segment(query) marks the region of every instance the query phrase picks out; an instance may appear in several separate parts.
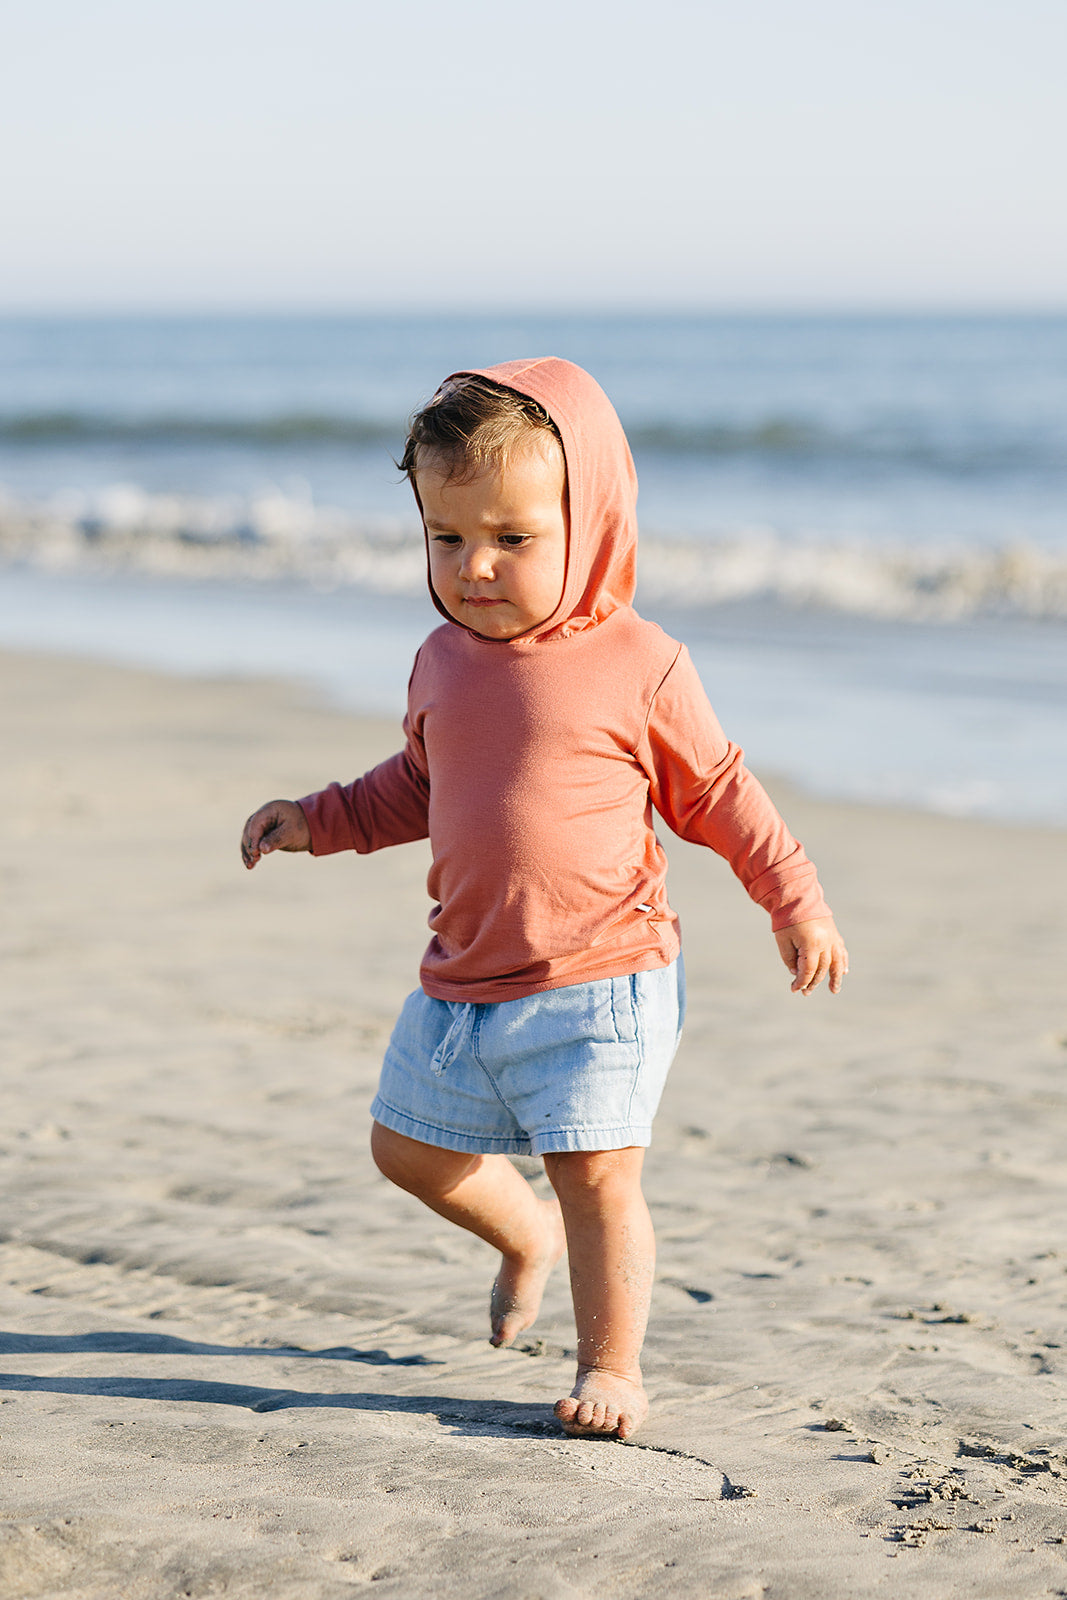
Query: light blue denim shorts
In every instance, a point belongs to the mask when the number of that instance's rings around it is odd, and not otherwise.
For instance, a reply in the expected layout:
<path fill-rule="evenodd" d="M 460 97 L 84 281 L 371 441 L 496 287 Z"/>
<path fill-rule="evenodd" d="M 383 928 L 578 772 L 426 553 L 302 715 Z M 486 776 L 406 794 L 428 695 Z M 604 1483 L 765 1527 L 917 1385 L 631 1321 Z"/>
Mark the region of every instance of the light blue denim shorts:
<path fill-rule="evenodd" d="M 680 957 L 669 967 L 554 989 L 525 998 L 493 1003 L 443 1002 L 417 990 L 406 999 L 386 1053 L 372 1115 L 382 1125 L 421 1142 L 461 1152 L 523 1154 L 616 1149 L 650 1144 L 652 1122 L 680 1037 L 685 1005 L 683 964 Z"/>

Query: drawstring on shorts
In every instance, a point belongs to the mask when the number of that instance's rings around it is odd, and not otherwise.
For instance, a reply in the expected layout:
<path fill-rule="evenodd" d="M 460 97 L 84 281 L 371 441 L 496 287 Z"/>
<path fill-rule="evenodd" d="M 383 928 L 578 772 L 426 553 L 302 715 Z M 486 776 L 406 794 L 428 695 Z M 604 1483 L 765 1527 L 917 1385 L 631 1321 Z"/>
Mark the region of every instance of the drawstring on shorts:
<path fill-rule="evenodd" d="M 435 1076 L 441 1076 L 468 1043 L 476 1009 L 476 1003 L 446 1002 L 452 1012 L 453 1019 L 444 1037 L 432 1057 L 431 1069 Z"/>

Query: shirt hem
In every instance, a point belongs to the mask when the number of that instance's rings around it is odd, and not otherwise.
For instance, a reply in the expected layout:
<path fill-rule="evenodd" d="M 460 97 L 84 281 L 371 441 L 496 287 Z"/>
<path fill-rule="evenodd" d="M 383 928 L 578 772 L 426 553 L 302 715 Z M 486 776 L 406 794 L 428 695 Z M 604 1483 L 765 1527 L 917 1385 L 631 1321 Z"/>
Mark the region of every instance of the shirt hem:
<path fill-rule="evenodd" d="M 615 961 L 605 961 L 603 965 L 587 965 L 577 970 L 566 970 L 539 980 L 523 979 L 520 973 L 515 978 L 448 982 L 440 979 L 423 969 L 420 973 L 420 985 L 427 996 L 441 1001 L 480 1004 L 516 1000 L 562 988 L 669 967 L 680 956 L 681 942 L 676 933 L 668 943 L 646 951 L 620 952 Z"/>

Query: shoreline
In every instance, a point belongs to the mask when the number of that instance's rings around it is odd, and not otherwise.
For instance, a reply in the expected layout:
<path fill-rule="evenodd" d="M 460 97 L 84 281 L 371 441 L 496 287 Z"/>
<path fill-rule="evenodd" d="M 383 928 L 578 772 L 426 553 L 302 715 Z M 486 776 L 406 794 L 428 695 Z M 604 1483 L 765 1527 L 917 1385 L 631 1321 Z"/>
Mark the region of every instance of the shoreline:
<path fill-rule="evenodd" d="M 18 663 L 67 665 L 76 668 L 193 685 L 216 685 L 228 691 L 246 690 L 254 696 L 258 688 L 270 686 L 312 713 L 376 729 L 374 748 L 381 744 L 382 756 L 391 754 L 402 741 L 403 696 L 394 708 L 366 709 L 344 704 L 324 683 L 296 671 L 220 670 L 198 666 L 160 665 L 133 658 L 108 658 L 90 649 L 66 649 L 0 642 L 0 673 L 18 669 Z M 767 763 L 748 763 L 781 808 L 800 806 L 878 816 L 922 819 L 954 829 L 990 829 L 996 832 L 1048 835 L 1052 841 L 1067 836 L 1067 822 L 1029 817 L 1013 818 L 956 812 L 896 796 L 886 799 L 821 791 Z M 668 836 L 664 840 L 666 848 L 686 850 L 687 845 Z"/>
<path fill-rule="evenodd" d="M 0 1519 L 0 1575 L 15 1594 L 150 1600 L 172 1593 L 331 1597 L 373 1578 L 383 1595 L 509 1597 L 789 1594 L 790 1600 L 842 1600 L 884 1584 L 917 1600 L 1022 1597 L 1067 1583 L 1065 1555 L 1067 1376 L 1060 1213 L 1066 1116 L 1063 892 L 1067 831 L 812 798 L 767 782 L 814 858 L 853 954 L 843 995 L 792 998 L 764 918 L 709 852 L 671 842 L 671 894 L 684 924 L 691 1012 L 645 1168 L 661 1253 L 645 1363 L 653 1415 L 631 1446 L 563 1439 L 550 1421 L 551 1400 L 570 1389 L 573 1336 L 565 1274 L 553 1278 L 540 1321 L 518 1351 L 492 1351 L 485 1340 L 492 1254 L 380 1180 L 366 1151 L 367 1111 L 381 1049 L 426 941 L 425 849 L 415 845 L 369 857 L 272 859 L 246 875 L 236 845 L 243 816 L 265 799 L 352 775 L 396 748 L 397 723 L 347 714 L 285 681 L 186 678 L 31 652 L 0 655 L 0 739 L 16 758 L 2 868 L 7 889 L 5 1052 L 0 1423 L 10 1467 Z"/>
<path fill-rule="evenodd" d="M 672 636 L 685 640 L 724 728 L 743 744 L 756 773 L 779 773 L 805 792 L 825 800 L 882 804 L 939 815 L 1067 828 L 1067 779 L 1059 756 L 1067 697 L 1067 632 L 1052 626 L 1005 621 L 961 622 L 947 627 L 769 608 L 737 601 L 709 613 L 654 608 L 650 613 Z M 374 596 L 354 588 L 319 590 L 308 584 L 247 586 L 100 575 L 93 579 L 8 569 L 0 590 L 0 649 L 61 653 L 197 677 L 287 679 L 341 709 L 402 720 L 405 687 L 416 651 L 438 620 L 424 596 Z"/>

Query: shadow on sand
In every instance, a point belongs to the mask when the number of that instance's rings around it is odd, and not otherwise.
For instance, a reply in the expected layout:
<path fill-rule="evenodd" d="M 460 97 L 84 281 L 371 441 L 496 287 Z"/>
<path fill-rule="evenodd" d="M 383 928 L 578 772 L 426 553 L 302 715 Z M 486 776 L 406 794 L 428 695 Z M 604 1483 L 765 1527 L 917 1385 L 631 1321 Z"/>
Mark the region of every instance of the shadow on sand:
<path fill-rule="evenodd" d="M 0 1372 L 0 1390 L 235 1406 L 259 1413 L 288 1409 L 327 1408 L 431 1417 L 454 1433 L 476 1436 L 522 1433 L 564 1437 L 561 1427 L 541 1406 L 493 1400 L 467 1400 L 439 1395 L 400 1395 L 384 1393 L 304 1391 L 200 1380 L 122 1376 L 73 1377 Z M 232 1346 L 202 1343 L 165 1335 L 133 1331 L 104 1331 L 70 1335 L 46 1335 L 0 1332 L 0 1355 L 106 1353 L 219 1356 L 264 1356 L 360 1362 L 384 1366 L 442 1365 L 420 1355 L 395 1357 L 383 1350 L 360 1350 L 343 1346 L 311 1351 L 295 1346 Z"/>
<path fill-rule="evenodd" d="M 152 1354 L 269 1356 L 356 1361 L 385 1366 L 419 1366 L 444 1364 L 419 1354 L 396 1357 L 381 1349 L 362 1350 L 343 1346 L 314 1350 L 296 1346 L 231 1346 L 202 1343 L 165 1335 L 141 1332 L 106 1331 L 73 1335 L 36 1335 L 0 1332 L 0 1354 L 98 1352 Z"/>
<path fill-rule="evenodd" d="M 545 1407 L 492 1400 L 466 1400 L 438 1395 L 400 1395 L 362 1392 L 334 1393 L 264 1388 L 220 1382 L 160 1378 L 114 1377 L 61 1377 L 0 1373 L 0 1390 L 234 1406 L 258 1413 L 289 1409 L 328 1408 L 429 1417 L 452 1432 L 469 1436 L 489 1436 L 516 1433 L 565 1437 L 559 1423 L 545 1415 Z"/>

